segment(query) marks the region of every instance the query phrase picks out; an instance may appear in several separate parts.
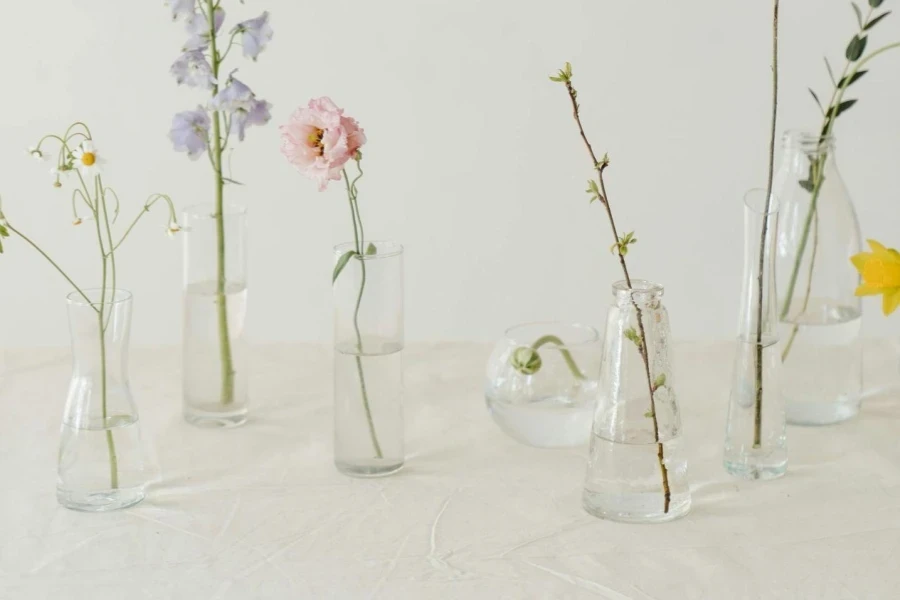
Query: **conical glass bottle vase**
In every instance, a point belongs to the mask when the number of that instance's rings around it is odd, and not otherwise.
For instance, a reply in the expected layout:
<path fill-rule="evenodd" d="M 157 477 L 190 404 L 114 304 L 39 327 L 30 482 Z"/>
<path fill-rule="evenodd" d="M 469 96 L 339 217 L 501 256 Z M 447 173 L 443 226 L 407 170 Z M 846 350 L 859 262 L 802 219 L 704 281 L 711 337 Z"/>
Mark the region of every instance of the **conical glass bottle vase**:
<path fill-rule="evenodd" d="M 778 210 L 777 200 L 768 199 L 764 190 L 752 190 L 745 196 L 745 230 L 744 269 L 739 330 L 727 416 L 724 449 L 724 467 L 732 475 L 746 479 L 770 479 L 783 475 L 787 467 L 784 397 L 780 382 L 781 358 L 776 331 L 777 323 L 774 263 Z"/>
<path fill-rule="evenodd" d="M 777 248 L 778 308 L 783 366 L 782 384 L 787 404 L 787 419 L 791 424 L 822 425 L 843 421 L 858 414 L 862 392 L 861 299 L 853 295 L 860 279 L 849 258 L 861 251 L 861 234 L 854 206 L 838 170 L 835 158 L 835 140 L 831 137 L 821 139 L 815 134 L 793 131 L 784 136 L 784 159 L 776 179 L 775 193 L 781 202 Z"/>
<path fill-rule="evenodd" d="M 192 206 L 184 211 L 184 279 L 183 374 L 183 414 L 188 422 L 201 427 L 236 427 L 246 422 L 248 411 L 248 345 L 245 337 L 248 292 L 247 277 L 247 216 L 244 208 L 225 203 L 220 216 L 213 204 Z"/>
<path fill-rule="evenodd" d="M 613 285 L 614 302 L 609 311 L 601 367 L 599 397 L 593 424 L 583 502 L 586 511 L 595 516 L 616 521 L 650 523 L 673 520 L 689 513 L 691 503 L 686 460 L 681 442 L 682 430 L 669 355 L 670 328 L 668 314 L 661 301 L 663 287 L 647 281 L 632 280 L 632 287 L 621 281 Z"/>
<path fill-rule="evenodd" d="M 96 290 L 71 293 L 68 297 L 68 310 L 73 356 L 73 369 L 61 427 L 61 437 L 58 460 L 57 496 L 60 504 L 71 509 L 87 511 L 106 511 L 128 507 L 142 501 L 151 474 L 142 439 L 138 416 L 129 385 L 127 371 L 127 359 L 132 303 L 131 293 L 123 290 Z"/>

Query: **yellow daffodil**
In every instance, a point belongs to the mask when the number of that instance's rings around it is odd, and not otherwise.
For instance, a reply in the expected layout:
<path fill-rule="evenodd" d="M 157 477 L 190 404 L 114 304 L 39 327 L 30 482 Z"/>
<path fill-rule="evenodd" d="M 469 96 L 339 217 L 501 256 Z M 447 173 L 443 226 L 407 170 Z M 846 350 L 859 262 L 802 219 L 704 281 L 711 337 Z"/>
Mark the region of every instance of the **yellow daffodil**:
<path fill-rule="evenodd" d="M 889 315 L 900 306 L 900 253 L 895 249 L 889 249 L 871 238 L 868 242 L 873 252 L 864 252 L 851 257 L 851 261 L 862 277 L 862 283 L 854 293 L 858 296 L 862 296 L 883 294 L 883 311 L 885 315 Z"/>

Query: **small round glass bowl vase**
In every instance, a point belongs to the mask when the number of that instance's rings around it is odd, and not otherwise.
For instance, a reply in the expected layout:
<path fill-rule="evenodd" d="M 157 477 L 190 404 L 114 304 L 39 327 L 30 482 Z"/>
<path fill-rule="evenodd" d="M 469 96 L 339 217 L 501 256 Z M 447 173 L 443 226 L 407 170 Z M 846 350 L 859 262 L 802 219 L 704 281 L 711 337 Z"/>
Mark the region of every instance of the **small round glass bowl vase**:
<path fill-rule="evenodd" d="M 486 404 L 493 418 L 503 431 L 519 442 L 535 447 L 550 448 L 572 447 L 584 444 L 589 440 L 599 384 L 598 378 L 601 355 L 601 345 L 598 332 L 593 328 L 582 325 L 551 322 L 520 325 L 510 328 L 496 345 L 488 363 L 485 390 Z"/>

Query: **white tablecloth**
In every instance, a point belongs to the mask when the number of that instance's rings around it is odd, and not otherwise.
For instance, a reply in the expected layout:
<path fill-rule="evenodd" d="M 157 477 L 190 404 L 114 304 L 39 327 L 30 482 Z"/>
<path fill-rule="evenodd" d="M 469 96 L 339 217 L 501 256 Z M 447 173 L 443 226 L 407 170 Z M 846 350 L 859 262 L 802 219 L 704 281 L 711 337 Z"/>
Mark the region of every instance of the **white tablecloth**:
<path fill-rule="evenodd" d="M 59 420 L 70 371 L 65 349 L 7 352 L 7 374 L 0 387 L 0 598 L 61 600 L 315 598 L 429 599 L 433 598 L 780 599 L 900 599 L 900 399 L 896 390 L 898 359 L 892 343 L 880 342 L 867 345 L 867 388 L 873 389 L 857 419 L 839 426 L 789 429 L 790 462 L 788 476 L 768 483 L 731 480 L 721 469 L 722 433 L 731 366 L 729 344 L 684 344 L 677 347 L 676 374 L 692 480 L 693 510 L 687 518 L 664 525 L 627 525 L 597 520 L 583 512 L 580 505 L 585 450 L 539 450 L 516 444 L 497 429 L 485 411 L 482 393 L 484 366 L 490 347 L 471 344 L 443 344 L 409 348 L 406 354 L 408 463 L 400 474 L 379 480 L 353 480 L 336 473 L 331 463 L 330 350 L 313 346 L 259 347 L 254 356 L 252 419 L 245 427 L 229 431 L 195 429 L 181 420 L 179 362 L 176 348 L 133 351 L 130 370 L 145 432 L 154 442 L 161 474 L 141 506 L 111 514 L 82 514 L 56 505 L 55 472 Z"/>

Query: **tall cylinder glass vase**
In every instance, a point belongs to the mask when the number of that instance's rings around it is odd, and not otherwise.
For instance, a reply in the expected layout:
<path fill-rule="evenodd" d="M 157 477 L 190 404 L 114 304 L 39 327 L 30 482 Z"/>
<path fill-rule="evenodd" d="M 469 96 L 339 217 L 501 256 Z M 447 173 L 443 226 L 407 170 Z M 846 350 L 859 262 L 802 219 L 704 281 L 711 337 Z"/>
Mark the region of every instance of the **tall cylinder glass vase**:
<path fill-rule="evenodd" d="M 359 251 L 353 242 L 336 246 L 334 250 L 336 265 L 333 290 L 335 329 L 334 364 L 334 442 L 335 464 L 339 471 L 351 476 L 366 477 L 387 475 L 398 471 L 404 463 L 403 376 L 402 351 L 404 347 L 403 250 L 401 245 L 390 242 L 372 242 Z"/>
<path fill-rule="evenodd" d="M 775 192 L 781 203 L 777 244 L 778 314 L 781 325 L 782 384 L 786 398 L 788 423 L 804 425 L 822 425 L 846 420 L 858 414 L 862 392 L 861 301 L 853 294 L 859 283 L 859 277 L 849 258 L 861 251 L 861 234 L 854 206 L 837 168 L 835 157 L 835 139 L 805 132 L 788 132 L 784 138 L 784 159 L 777 176 Z"/>
<path fill-rule="evenodd" d="M 778 222 L 778 204 L 775 198 L 767 199 L 766 190 L 751 190 L 745 197 L 745 231 L 744 268 L 738 339 L 726 423 L 724 451 L 724 467 L 730 474 L 746 479 L 768 479 L 783 476 L 787 467 L 785 405 L 780 375 L 781 357 L 777 334 L 777 307 L 775 279 L 775 245 Z"/>
<path fill-rule="evenodd" d="M 632 280 L 631 285 L 621 281 L 613 285 L 614 302 L 609 310 L 600 375 L 600 390 L 593 424 L 583 502 L 586 511 L 598 517 L 615 521 L 650 523 L 669 521 L 689 513 L 691 503 L 686 460 L 682 443 L 682 429 L 669 354 L 670 328 L 668 314 L 662 303 L 663 287 L 648 281 Z"/>
<path fill-rule="evenodd" d="M 61 428 L 61 438 L 58 459 L 57 497 L 60 504 L 68 508 L 85 511 L 106 511 L 124 508 L 140 502 L 145 497 L 145 487 L 152 474 L 143 443 L 137 410 L 129 387 L 127 364 L 132 307 L 132 296 L 128 291 L 106 288 L 72 292 L 67 299 L 73 359 L 73 368 Z"/>
<path fill-rule="evenodd" d="M 245 423 L 248 412 L 248 346 L 246 338 L 246 322 L 248 289 L 247 268 L 247 216 L 245 208 L 226 204 L 220 214 L 212 204 L 188 207 L 184 215 L 183 408 L 185 420 L 195 425 L 206 427 L 233 427 Z"/>

